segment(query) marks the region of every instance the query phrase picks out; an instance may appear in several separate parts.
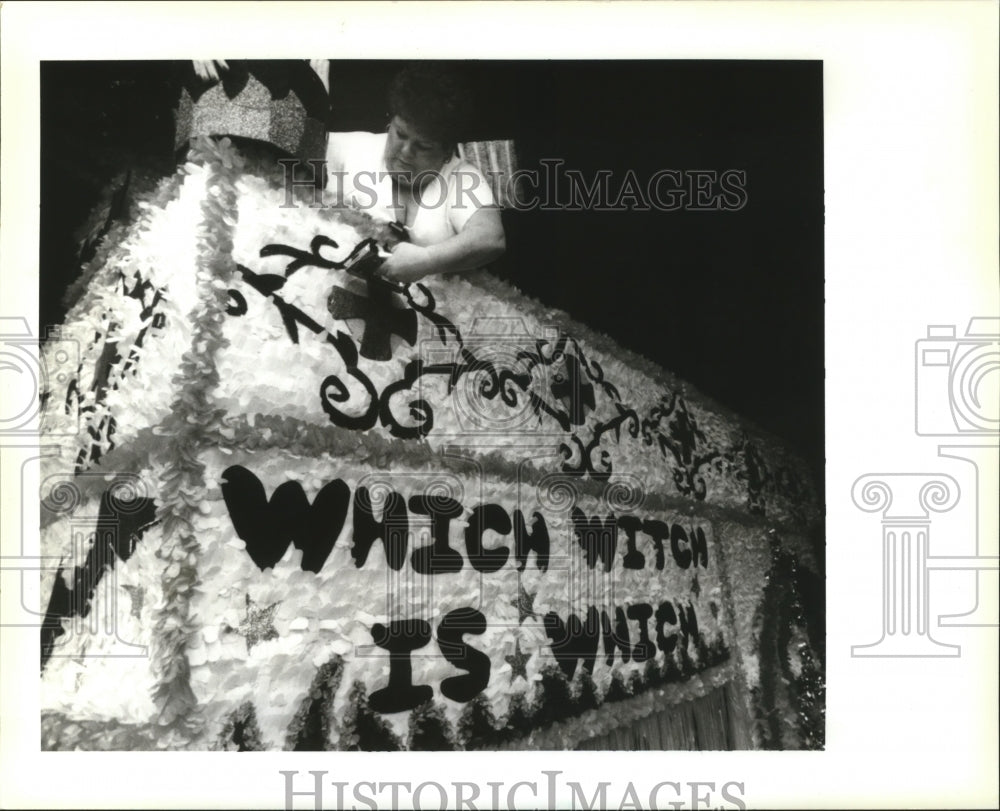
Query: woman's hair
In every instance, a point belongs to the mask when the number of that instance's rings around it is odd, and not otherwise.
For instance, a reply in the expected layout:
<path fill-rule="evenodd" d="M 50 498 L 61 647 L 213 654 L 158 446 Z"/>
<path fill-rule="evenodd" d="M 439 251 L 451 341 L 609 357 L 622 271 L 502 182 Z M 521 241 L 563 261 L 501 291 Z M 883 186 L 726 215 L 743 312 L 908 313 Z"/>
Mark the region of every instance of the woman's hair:
<path fill-rule="evenodd" d="M 388 99 L 390 116 L 398 116 L 416 128 L 424 136 L 451 147 L 463 139 L 471 111 L 472 94 L 464 78 L 451 66 L 434 62 L 417 62 L 409 65 L 395 76 L 390 85 Z"/>

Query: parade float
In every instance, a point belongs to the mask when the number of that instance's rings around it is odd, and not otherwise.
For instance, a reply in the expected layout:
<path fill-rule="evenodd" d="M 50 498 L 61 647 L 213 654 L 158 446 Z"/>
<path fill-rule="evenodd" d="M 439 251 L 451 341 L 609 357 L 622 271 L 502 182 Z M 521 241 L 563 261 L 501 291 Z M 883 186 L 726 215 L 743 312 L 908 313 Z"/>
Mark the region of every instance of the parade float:
<path fill-rule="evenodd" d="M 314 156 L 315 124 L 295 88 L 276 88 L 251 75 L 240 88 L 217 86 L 180 102 L 178 137 L 185 154 L 175 174 L 132 202 L 129 216 L 109 225 L 77 285 L 78 297 L 58 335 L 44 346 L 47 368 L 42 437 L 59 450 L 42 460 L 41 555 L 55 564 L 42 574 L 41 687 L 44 749 L 319 750 L 657 748 L 819 748 L 823 741 L 822 507 L 801 461 L 787 448 L 665 371 L 482 270 L 395 287 L 358 271 L 358 258 L 393 239 L 386 227 L 358 213 L 317 204 L 311 189 L 290 188 L 226 135 L 270 143 L 293 155 Z"/>

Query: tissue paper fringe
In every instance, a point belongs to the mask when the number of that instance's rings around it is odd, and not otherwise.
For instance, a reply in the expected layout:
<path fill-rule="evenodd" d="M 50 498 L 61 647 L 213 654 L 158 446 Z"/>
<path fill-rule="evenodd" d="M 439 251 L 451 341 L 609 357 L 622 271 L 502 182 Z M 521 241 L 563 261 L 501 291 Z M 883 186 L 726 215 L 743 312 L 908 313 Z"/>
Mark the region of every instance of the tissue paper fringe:
<path fill-rule="evenodd" d="M 373 432 L 358 433 L 281 417 L 227 417 L 213 406 L 212 394 L 219 382 L 215 354 L 226 345 L 223 335 L 228 286 L 234 275 L 233 242 L 241 157 L 226 140 L 197 139 L 192 146 L 188 167 L 160 187 L 133 228 L 140 238 L 149 228 L 150 213 L 176 197 L 185 177 L 193 170 L 208 172 L 198 235 L 197 285 L 200 301 L 192 315 L 193 337 L 175 380 L 171 416 L 155 429 L 143 432 L 138 448 L 118 449 L 129 466 L 147 453 L 163 472 L 160 491 L 164 544 L 156 553 L 163 566 L 163 602 L 155 608 L 151 665 L 157 681 L 153 696 L 159 714 L 154 723 L 130 725 L 112 721 L 77 721 L 57 712 L 42 714 L 42 743 L 44 749 L 179 749 L 211 735 L 217 748 L 250 751 L 263 748 L 254 706 L 248 701 L 229 713 L 221 729 L 209 730 L 199 715 L 186 652 L 200 626 L 189 605 L 198 587 L 199 546 L 191 519 L 206 498 L 205 470 L 198 451 L 208 447 L 254 450 L 273 448 L 310 456 L 325 453 L 388 467 L 390 462 L 439 468 L 448 462 L 425 443 L 398 442 Z M 739 523 L 739 536 L 718 532 L 728 558 L 722 580 L 727 614 L 751 625 L 748 648 L 733 645 L 735 660 L 721 636 L 696 654 L 696 667 L 685 649 L 661 667 L 651 662 L 627 682 L 617 672 L 603 696 L 582 669 L 571 683 L 557 666 L 544 668 L 533 692 L 516 694 L 503 717 L 497 718 L 482 694 L 464 707 L 456 730 L 433 701 L 410 713 L 405 744 L 368 704 L 365 686 L 355 682 L 339 722 L 332 707 L 344 670 L 337 657 L 321 667 L 288 730 L 284 746 L 293 749 L 396 750 L 404 748 L 567 749 L 680 702 L 693 701 L 748 674 L 756 746 L 823 746 L 823 682 L 816 647 L 797 641 L 795 663 L 786 644 L 777 659 L 754 666 L 763 655 L 760 639 L 792 638 L 794 629 L 809 627 L 798 594 L 787 594 L 759 573 L 763 591 L 748 590 L 747 599 L 736 605 L 731 593 L 732 573 L 759 582 L 740 566 L 743 557 L 756 560 L 763 527 L 801 527 L 815 522 L 816 500 L 808 493 L 803 511 L 775 515 L 676 496 L 649 495 L 651 508 L 685 509 L 714 521 Z M 605 337 L 574 324 L 576 337 L 672 390 L 678 391 L 692 404 L 723 416 L 726 412 L 642 358 L 629 354 Z M 128 248 L 111 232 L 84 273 L 90 284 L 69 317 L 91 311 L 128 256 Z M 526 467 L 507 462 L 498 451 L 482 460 L 484 471 L 524 477 Z M 470 283 L 504 299 L 514 296 L 513 288 L 484 274 L 471 274 Z M 722 456 L 732 464 L 722 472 L 737 481 L 747 435 Z M 525 298 L 524 310 L 543 322 L 554 314 Z M 588 479 L 577 482 L 580 489 L 600 496 L 606 484 Z M 778 554 L 767 577 L 780 577 L 789 564 Z M 784 739 L 774 726 L 777 716 L 796 740 Z M 529 466 L 528 474 L 540 479 L 544 472 Z"/>
<path fill-rule="evenodd" d="M 235 182 L 242 169 L 242 160 L 228 140 L 194 139 L 189 156 L 190 162 L 208 167 L 207 192 L 201 204 L 202 224 L 198 231 L 197 287 L 200 301 L 195 311 L 192 346 L 184 356 L 173 386 L 179 393 L 162 428 L 168 437 L 159 460 L 164 468 L 158 519 L 162 522 L 164 543 L 156 552 L 163 565 L 162 585 L 163 601 L 155 610 L 151 667 L 158 681 L 152 696 L 159 714 L 157 724 L 185 729 L 193 738 L 201 733 L 201 722 L 196 713 L 196 699 L 192 690 L 186 650 L 200 629 L 196 618 L 190 615 L 190 601 L 199 584 L 198 571 L 199 544 L 190 519 L 191 508 L 206 499 L 204 466 L 197 456 L 205 433 L 221 416 L 211 406 L 211 391 L 219 384 L 214 355 L 224 344 L 222 329 L 227 297 L 226 285 L 236 272 L 232 256 L 236 203 Z"/>

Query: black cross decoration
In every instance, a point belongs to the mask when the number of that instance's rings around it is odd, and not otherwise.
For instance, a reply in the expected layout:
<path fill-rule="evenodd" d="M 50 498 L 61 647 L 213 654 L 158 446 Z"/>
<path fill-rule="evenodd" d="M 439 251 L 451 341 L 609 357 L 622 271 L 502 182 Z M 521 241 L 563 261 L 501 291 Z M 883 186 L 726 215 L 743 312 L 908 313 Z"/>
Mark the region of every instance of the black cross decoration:
<path fill-rule="evenodd" d="M 393 288 L 369 279 L 367 284 L 368 296 L 361 296 L 343 288 L 334 287 L 328 300 L 328 310 L 337 320 L 362 319 L 365 324 L 359 355 L 370 360 L 383 361 L 391 359 L 391 335 L 398 335 L 413 346 L 417 336 L 417 315 L 412 310 L 393 306 Z"/>

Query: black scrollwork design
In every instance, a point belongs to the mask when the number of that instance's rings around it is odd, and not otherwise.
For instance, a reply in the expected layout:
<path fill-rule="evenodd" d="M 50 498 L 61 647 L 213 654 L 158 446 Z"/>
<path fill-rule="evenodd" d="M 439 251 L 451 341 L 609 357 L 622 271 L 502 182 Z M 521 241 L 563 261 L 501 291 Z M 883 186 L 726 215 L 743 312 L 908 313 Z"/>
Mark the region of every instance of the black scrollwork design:
<path fill-rule="evenodd" d="M 579 451 L 579 461 L 574 461 L 578 457 L 569 446 L 562 445 L 564 459 L 562 471 L 572 475 L 581 475 L 588 474 L 595 480 L 607 480 L 613 471 L 610 455 L 602 445 L 602 439 L 605 433 L 614 432 L 616 442 L 620 442 L 622 428 L 625 427 L 629 435 L 634 438 L 638 437 L 640 429 L 640 422 L 637 412 L 616 402 L 618 414 L 611 419 L 595 425 L 590 441 L 585 445 L 575 433 L 570 438 Z"/>
<path fill-rule="evenodd" d="M 634 438 L 639 436 L 640 420 L 635 411 L 622 405 L 619 390 L 608 380 L 600 364 L 589 359 L 573 337 L 563 334 L 556 340 L 540 339 L 523 347 L 517 347 L 509 364 L 498 363 L 466 342 L 458 326 L 437 311 L 434 296 L 424 284 L 396 285 L 374 276 L 367 277 L 371 297 L 366 304 L 335 290 L 331 297 L 331 312 L 336 318 L 365 317 L 366 329 L 360 352 L 354 340 L 344 333 L 328 334 L 316 321 L 277 294 L 289 276 L 306 266 L 343 270 L 347 264 L 324 258 L 322 249 L 339 247 L 333 240 L 319 235 L 312 240 L 308 251 L 281 244 L 264 245 L 260 256 L 289 256 L 283 275 L 259 274 L 243 266 L 237 266 L 245 281 L 277 308 L 291 340 L 298 344 L 300 325 L 323 338 L 335 348 L 347 368 L 344 376 L 330 375 L 321 384 L 322 407 L 336 426 L 365 431 L 379 422 L 398 438 L 422 438 L 434 428 L 434 410 L 424 398 L 407 396 L 426 376 L 444 376 L 450 394 L 464 376 L 474 374 L 478 395 L 485 400 L 499 399 L 505 405 L 514 409 L 527 396 L 527 405 L 537 415 L 547 414 L 571 437 L 561 447 L 564 473 L 606 479 L 612 472 L 611 455 L 601 444 L 606 434 L 620 441 L 622 427 Z M 379 335 L 369 334 L 368 323 L 380 320 L 372 302 L 384 300 L 390 292 L 402 294 L 410 313 L 424 317 L 433 327 L 442 344 L 454 343 L 454 351 L 449 361 L 435 363 L 416 358 L 405 365 L 402 377 L 378 392 L 369 377 L 358 368 L 358 355 L 373 360 L 391 359 L 388 342 L 391 333 L 398 334 L 412 345 L 415 338 L 415 326 L 393 307 L 392 320 Z M 588 414 L 597 410 L 597 391 L 613 403 L 618 412 L 613 418 L 592 424 L 585 432 Z M 343 407 L 359 386 L 368 398 L 362 414 L 351 417 Z M 533 386 L 535 368 L 547 369 L 549 386 Z"/>
<path fill-rule="evenodd" d="M 248 304 L 245 297 L 238 290 L 230 289 L 227 291 L 230 301 L 227 305 L 226 310 L 227 315 L 238 317 L 245 315 L 248 311 Z"/>
<path fill-rule="evenodd" d="M 425 374 L 423 359 L 415 359 L 407 364 L 402 378 L 386 387 L 382 393 L 379 409 L 379 418 L 382 424 L 387 427 L 392 435 L 399 438 L 410 439 L 426 436 L 433 427 L 433 412 L 428 403 L 422 398 L 409 401 L 407 405 L 410 416 L 417 424 L 411 426 L 403 425 L 396 417 L 392 410 L 393 399 L 397 394 L 411 389 L 418 379 Z"/>
<path fill-rule="evenodd" d="M 323 235 L 317 235 L 310 241 L 310 250 L 306 251 L 282 244 L 269 244 L 262 247 L 259 255 L 263 258 L 274 256 L 289 256 L 292 260 L 285 267 L 285 279 L 303 267 L 318 267 L 326 269 L 343 269 L 346 263 L 330 260 L 322 256 L 321 249 L 325 247 L 334 248 L 339 248 L 338 243 L 332 239 Z"/>
<path fill-rule="evenodd" d="M 464 346 L 460 331 L 452 322 L 435 312 L 436 302 L 430 290 L 424 284 L 416 283 L 406 286 L 403 292 L 409 306 L 416 312 L 425 317 L 433 324 L 442 343 L 447 343 L 447 335 L 452 335 L 460 347 Z M 423 299 L 422 303 L 413 298 L 414 291 L 419 292 Z"/>
<path fill-rule="evenodd" d="M 340 378 L 334 375 L 327 376 L 321 384 L 320 395 L 322 408 L 334 424 L 350 430 L 368 430 L 375 425 L 379 415 L 379 402 L 378 393 L 372 381 L 358 367 L 358 351 L 352 339 L 344 333 L 338 332 L 334 335 L 326 334 L 327 341 L 336 349 L 345 363 L 347 375 L 361 385 L 368 397 L 368 403 L 363 414 L 352 416 L 337 408 L 337 404 L 348 402 L 350 398 L 350 391 Z"/>
<path fill-rule="evenodd" d="M 320 387 L 321 406 L 335 425 L 354 430 L 366 430 L 374 426 L 378 417 L 378 393 L 373 383 L 358 367 L 358 350 L 350 336 L 342 332 L 330 334 L 317 322 L 300 309 L 284 300 L 277 292 L 285 283 L 285 277 L 273 274 L 258 274 L 242 265 L 237 265 L 237 269 L 248 285 L 270 301 L 277 309 L 292 342 L 299 343 L 298 326 L 303 326 L 316 335 L 321 337 L 338 352 L 346 368 L 346 375 L 357 382 L 367 395 L 368 403 L 361 415 L 351 415 L 337 406 L 351 400 L 351 390 L 342 379 L 334 375 L 326 377 Z"/>
<path fill-rule="evenodd" d="M 746 482 L 747 494 L 747 509 L 753 514 L 765 515 L 767 506 L 767 492 L 773 490 L 774 481 L 768 466 L 755 445 L 744 432 L 741 438 L 739 445 L 726 454 L 726 458 L 735 469 L 735 479 Z"/>
<path fill-rule="evenodd" d="M 163 298 L 163 291 L 137 274 L 133 276 L 134 286 L 129 287 L 129 278 L 122 274 L 120 278 L 122 296 L 138 300 L 142 306 L 139 316 L 142 325 L 123 360 L 119 351 L 117 333 L 121 326 L 113 320 L 109 325 L 103 349 L 95 365 L 95 371 L 90 390 L 93 396 L 90 403 L 80 408 L 80 417 L 93 415 L 106 401 L 108 392 L 116 389 L 138 362 L 141 356 L 143 343 L 150 329 L 161 329 L 166 322 L 164 314 L 157 309 Z M 91 442 L 80 450 L 75 463 L 75 471 L 79 473 L 100 460 L 104 452 L 115 448 L 114 435 L 116 431 L 116 422 L 109 412 L 105 413 L 97 423 L 87 425 Z M 82 400 L 78 392 L 78 378 L 71 382 L 66 401 L 67 409 L 71 408 L 71 401 L 78 403 Z"/>
<path fill-rule="evenodd" d="M 745 483 L 747 492 L 747 508 L 752 514 L 766 515 L 769 500 L 775 497 L 786 498 L 794 513 L 796 506 L 804 500 L 805 487 L 800 477 L 786 467 L 769 465 L 756 444 L 743 432 L 738 443 L 727 451 L 724 455 L 727 473 L 731 474 L 736 480 Z"/>
<path fill-rule="evenodd" d="M 683 398 L 674 392 L 667 396 L 662 396 L 658 404 L 651 409 L 650 416 L 642 421 L 641 428 L 645 444 L 656 444 L 666 459 L 668 452 L 675 462 L 673 473 L 674 483 L 682 495 L 692 495 L 698 500 L 704 500 L 707 494 L 707 487 L 703 473 L 722 453 L 717 450 L 703 448 L 707 441 L 705 436 L 688 410 Z"/>
<path fill-rule="evenodd" d="M 589 392 L 593 386 L 599 387 L 610 400 L 617 402 L 621 399 L 617 387 L 605 380 L 603 368 L 595 361 L 590 361 L 575 339 L 571 336 L 563 334 L 553 343 L 545 339 L 536 341 L 535 353 L 525 351 L 518 356 L 526 361 L 529 373 L 536 366 L 550 367 L 562 360 L 566 365 L 567 385 L 566 392 L 575 394 L 586 403 L 591 399 Z M 567 411 L 567 415 L 580 412 L 579 405 L 573 405 Z M 562 381 L 556 381 L 558 391 Z M 581 369 L 586 375 L 586 380 L 580 373 Z"/>

